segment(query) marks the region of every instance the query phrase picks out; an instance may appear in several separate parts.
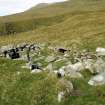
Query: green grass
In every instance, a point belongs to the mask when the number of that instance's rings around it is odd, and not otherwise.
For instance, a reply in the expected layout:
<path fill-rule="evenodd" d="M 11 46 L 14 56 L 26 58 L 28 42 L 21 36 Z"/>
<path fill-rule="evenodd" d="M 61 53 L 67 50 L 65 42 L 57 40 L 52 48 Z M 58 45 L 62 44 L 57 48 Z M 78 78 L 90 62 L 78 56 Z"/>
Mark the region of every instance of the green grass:
<path fill-rule="evenodd" d="M 68 78 L 68 80 L 71 80 L 73 84 L 74 88 L 74 91 L 79 91 L 79 95 L 77 96 L 72 96 L 66 97 L 66 99 L 61 102 L 63 103 L 58 103 L 57 100 L 57 95 L 59 86 L 57 85 L 59 80 L 54 75 L 48 74 L 45 72 L 37 74 L 31 74 L 29 70 L 25 69 L 22 69 L 21 66 L 26 62 L 20 61 L 13 61 L 4 59 L 0 59 L 0 105 L 76 105 L 74 104 L 79 105 L 104 105 L 105 103 L 104 99 L 105 101 L 104 93 L 105 95 L 104 88 L 105 90 L 105 85 L 97 87 L 93 87 L 88 85 L 88 81 L 91 76 L 89 72 L 83 72 L 84 78 L 82 79 L 72 79 Z M 19 76 L 17 73 L 19 70 L 21 73 Z"/>
<path fill-rule="evenodd" d="M 55 97 L 56 97 L 56 83 L 57 79 L 56 77 L 52 78 L 51 75 L 49 78 L 48 74 L 44 73 L 35 74 L 31 74 L 29 70 L 25 69 L 21 69 L 21 65 L 25 63 L 24 62 L 16 61 L 6 60 L 0 59 L 0 94 L 0 104 L 3 105 L 47 105 L 45 104 L 52 105 L 50 104 L 56 105 L 57 101 Z M 19 76 L 17 73 L 18 71 L 22 73 Z"/>

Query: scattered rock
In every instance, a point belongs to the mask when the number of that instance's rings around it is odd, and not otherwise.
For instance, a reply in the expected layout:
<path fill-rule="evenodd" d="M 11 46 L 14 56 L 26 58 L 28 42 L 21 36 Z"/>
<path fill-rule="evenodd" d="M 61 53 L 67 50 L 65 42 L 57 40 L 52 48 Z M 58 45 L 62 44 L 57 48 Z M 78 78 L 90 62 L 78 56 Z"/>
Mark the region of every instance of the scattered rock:
<path fill-rule="evenodd" d="M 9 50 L 7 54 L 9 58 L 14 59 L 20 58 L 19 52 L 15 52 L 17 51 L 14 49 L 10 49 L 12 50 Z"/>
<path fill-rule="evenodd" d="M 14 48 L 14 45 L 10 44 L 11 45 L 3 46 L 2 46 L 0 50 L 1 50 L 2 53 L 6 51 L 8 51 Z"/>
<path fill-rule="evenodd" d="M 59 69 L 57 73 L 58 78 L 64 77 L 65 76 L 65 72 L 64 68 L 66 67 L 63 67 Z"/>
<path fill-rule="evenodd" d="M 90 69 L 88 70 L 92 69 L 92 66 L 94 62 L 92 59 L 85 59 L 87 60 L 83 60 L 84 65 L 85 69 Z"/>
<path fill-rule="evenodd" d="M 35 69 L 30 72 L 32 73 L 39 73 L 43 71 L 39 69 Z"/>
<path fill-rule="evenodd" d="M 62 91 L 58 93 L 58 102 L 60 103 L 64 97 L 64 92 Z"/>
<path fill-rule="evenodd" d="M 67 50 L 63 48 L 59 48 L 58 51 L 59 52 L 64 54 Z"/>
<path fill-rule="evenodd" d="M 73 84 L 69 81 L 64 79 L 60 79 L 58 84 L 60 87 L 60 91 L 58 93 L 58 102 L 60 102 L 66 97 L 70 96 L 70 95 L 72 92 L 74 88 L 73 89 Z"/>
<path fill-rule="evenodd" d="M 101 73 L 105 71 L 105 61 L 101 58 L 99 57 L 94 64 L 94 68 L 96 73 Z"/>
<path fill-rule="evenodd" d="M 82 62 L 78 62 L 74 64 L 71 64 L 67 65 L 65 69 L 67 69 L 65 70 L 69 72 L 70 71 L 75 71 L 76 72 L 84 70 L 84 66 Z"/>
<path fill-rule="evenodd" d="M 83 61 L 85 69 L 87 69 L 93 74 L 97 73 L 101 73 L 105 71 L 105 62 L 102 58 L 98 57 L 96 61 L 92 59 L 88 59 L 84 61 Z"/>
<path fill-rule="evenodd" d="M 64 57 L 69 58 L 70 56 L 70 54 L 66 53 L 65 52 Z"/>
<path fill-rule="evenodd" d="M 22 68 L 26 68 L 31 70 L 40 69 L 40 67 L 39 66 L 34 64 L 30 61 L 29 63 L 26 63 L 26 66 L 22 66 Z"/>
<path fill-rule="evenodd" d="M 96 49 L 97 56 L 98 55 L 100 55 L 105 56 L 105 48 L 100 48 L 100 47 Z"/>
<path fill-rule="evenodd" d="M 105 73 L 101 73 L 103 74 L 99 74 L 93 77 L 89 80 L 88 84 L 94 86 L 104 85 L 105 83 Z"/>
<path fill-rule="evenodd" d="M 96 49 L 96 53 L 93 53 L 86 50 L 81 51 L 77 51 L 67 50 L 64 48 L 55 48 L 50 46 L 48 46 L 48 48 L 51 52 L 52 54 L 48 56 L 42 54 L 41 51 L 47 48 L 45 44 L 41 44 L 27 43 L 22 43 L 15 46 L 11 44 L 6 46 L 1 46 L 0 49 L 0 57 L 4 57 L 19 60 L 23 60 L 27 61 L 27 58 L 29 63 L 28 63 L 24 66 L 22 66 L 22 68 L 26 68 L 31 70 L 31 73 L 37 73 L 43 71 L 39 68 L 43 65 L 39 62 L 41 61 L 45 61 L 45 63 L 48 63 L 47 67 L 44 68 L 44 70 L 48 70 L 53 72 L 51 73 L 55 73 L 58 77 L 59 78 L 66 76 L 68 76 L 71 78 L 82 78 L 83 76 L 80 72 L 88 69 L 91 73 L 96 75 L 88 82 L 90 85 L 94 85 L 95 86 L 105 84 L 105 60 L 103 59 L 105 55 L 105 48 L 100 48 L 100 47 Z M 61 68 L 60 69 L 55 71 L 53 65 L 54 64 L 56 65 L 59 61 L 63 61 L 64 62 L 66 66 L 60 65 Z M 58 100 L 60 101 L 65 93 L 64 91 L 60 91 L 58 95 L 59 99 Z M 37 64 L 32 63 L 32 59 L 34 59 L 35 62 L 37 62 Z M 62 53 L 60 54 L 56 52 L 58 52 Z M 56 51 L 54 50 L 56 49 Z M 99 74 L 97 75 L 95 74 Z M 58 55 L 55 55 L 56 54 Z"/>
<path fill-rule="evenodd" d="M 29 45 L 26 43 L 21 43 L 17 45 L 17 49 L 18 47 L 20 51 L 24 51 L 24 49 Z"/>

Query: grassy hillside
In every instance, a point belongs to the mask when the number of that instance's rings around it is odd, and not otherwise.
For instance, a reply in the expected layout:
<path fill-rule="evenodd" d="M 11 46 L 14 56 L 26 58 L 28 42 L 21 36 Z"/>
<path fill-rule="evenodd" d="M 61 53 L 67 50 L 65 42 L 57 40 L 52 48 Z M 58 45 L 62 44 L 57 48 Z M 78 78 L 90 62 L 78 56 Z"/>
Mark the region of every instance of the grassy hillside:
<path fill-rule="evenodd" d="M 10 44 L 15 44 L 23 42 L 48 43 L 47 44 L 53 45 L 54 47 L 59 45 L 67 47 L 71 47 L 71 45 L 74 45 L 74 47 L 78 47 L 79 49 L 84 48 L 88 49 L 95 50 L 96 47 L 105 47 L 105 0 L 69 0 L 68 2 L 58 3 L 49 5 L 39 8 L 34 7 L 29 10 L 22 13 L 17 14 L 10 16 L 8 16 L 0 17 L 0 46 Z M 77 80 L 73 79 L 67 78 L 69 80 L 73 83 L 74 89 L 75 90 L 80 91 L 79 96 L 72 96 L 66 97 L 66 98 L 62 103 L 58 103 L 57 98 L 58 86 L 57 84 L 60 80 L 53 75 L 44 72 L 37 74 L 31 74 L 29 70 L 25 69 L 22 69 L 21 66 L 25 65 L 26 62 L 20 61 L 15 61 L 0 58 L 0 105 L 105 105 L 105 85 L 103 86 L 97 87 L 93 87 L 88 85 L 88 82 L 91 76 L 90 73 L 86 72 L 82 72 L 84 78 L 78 79 Z M 39 62 L 44 63 L 44 59 L 37 62 Z M 47 49 L 44 53 L 48 56 L 47 53 Z M 64 66 L 61 64 L 55 65 L 60 66 Z M 20 75 L 18 75 L 18 72 L 20 72 Z"/>
<path fill-rule="evenodd" d="M 6 37 L 2 35 L 0 38 L 1 39 L 0 44 L 13 43 L 17 43 L 25 41 L 27 41 L 46 42 L 50 42 L 53 44 L 58 44 L 66 46 L 70 46 L 72 43 L 76 43 L 76 45 L 87 48 L 94 49 L 98 46 L 105 47 L 105 29 L 105 5 L 105 1 L 103 0 L 72 0 L 67 2 L 61 3 L 53 4 L 43 8 L 38 9 L 34 8 L 30 9 L 30 10 L 23 13 L 11 16 L 1 18 L 2 22 L 0 25 L 4 28 L 2 29 L 1 27 L 0 30 L 7 33 L 8 34 L 13 32 L 15 34 L 11 36 L 6 36 Z M 6 30 L 5 27 L 4 22 L 6 25 Z M 19 33 L 22 32 L 24 33 Z M 40 15 L 40 19 L 39 17 Z"/>
<path fill-rule="evenodd" d="M 37 29 L 43 26 L 52 26 L 54 24 L 58 24 L 58 22 L 62 22 L 67 20 L 67 18 L 63 19 L 62 18 L 66 17 L 66 15 L 71 17 L 71 15 L 73 16 L 79 14 L 85 14 L 91 12 L 104 12 L 105 6 L 104 8 L 105 2 L 104 0 L 75 0 L 71 0 L 69 1 L 60 3 L 52 4 L 47 5 L 41 8 L 35 7 L 34 7 L 27 11 L 22 13 L 10 16 L 5 16 L 0 18 L 0 35 L 7 34 L 13 34 L 17 33 L 24 32 L 35 29 Z"/>

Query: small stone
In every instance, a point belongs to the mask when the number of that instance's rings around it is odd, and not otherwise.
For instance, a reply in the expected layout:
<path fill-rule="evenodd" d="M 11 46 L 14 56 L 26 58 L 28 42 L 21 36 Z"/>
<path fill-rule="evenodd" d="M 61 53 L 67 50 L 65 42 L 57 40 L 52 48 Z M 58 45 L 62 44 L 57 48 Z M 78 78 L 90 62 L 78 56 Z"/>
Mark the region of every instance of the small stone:
<path fill-rule="evenodd" d="M 72 82 L 64 79 L 60 79 L 58 83 L 59 87 L 60 87 L 59 91 L 60 91 L 58 94 L 58 102 L 61 102 L 65 97 L 66 96 L 70 96 L 70 95 L 74 88 L 73 89 L 73 84 L 71 83 Z"/>
<path fill-rule="evenodd" d="M 105 74 L 103 73 L 101 74 L 99 74 L 91 78 L 88 83 L 89 85 L 96 86 L 104 85 L 105 83 Z"/>
<path fill-rule="evenodd" d="M 60 103 L 64 97 L 64 92 L 62 91 L 58 93 L 58 102 Z"/>
<path fill-rule="evenodd" d="M 96 49 L 96 51 L 97 55 L 101 55 L 104 56 L 105 54 L 105 48 L 100 48 L 100 47 Z"/>
<path fill-rule="evenodd" d="M 66 67 L 63 67 L 59 69 L 57 74 L 59 78 L 60 77 L 64 77 L 65 76 L 65 72 L 64 68 Z"/>
<path fill-rule="evenodd" d="M 56 57 L 54 56 L 48 56 L 45 60 L 45 62 L 52 62 L 56 60 Z"/>
<path fill-rule="evenodd" d="M 35 69 L 30 72 L 32 73 L 40 73 L 42 71 L 39 69 Z"/>

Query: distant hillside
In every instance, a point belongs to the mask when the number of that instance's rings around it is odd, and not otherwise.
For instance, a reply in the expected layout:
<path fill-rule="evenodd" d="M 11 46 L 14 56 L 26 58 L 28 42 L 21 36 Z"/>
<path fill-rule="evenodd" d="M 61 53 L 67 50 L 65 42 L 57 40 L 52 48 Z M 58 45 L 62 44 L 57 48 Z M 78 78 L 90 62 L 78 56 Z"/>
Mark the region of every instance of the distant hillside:
<path fill-rule="evenodd" d="M 0 35 L 7 34 L 12 34 L 17 33 L 24 32 L 35 29 L 39 27 L 39 28 L 43 26 L 50 26 L 59 22 L 65 21 L 64 20 L 63 18 L 70 14 L 78 14 L 90 12 L 103 11 L 105 10 L 105 1 L 103 0 L 71 0 L 69 1 L 60 3 L 56 3 L 51 5 L 45 4 L 39 4 L 38 6 L 34 7 L 31 9 L 27 11 L 22 13 L 9 16 L 5 16 L 0 18 Z"/>
<path fill-rule="evenodd" d="M 0 34 L 3 35 L 11 34 L 15 34 L 15 37 L 10 38 L 9 42 L 15 42 L 13 43 L 24 41 L 32 41 L 43 42 L 62 43 L 68 44 L 68 45 L 72 43 L 72 40 L 76 40 L 78 43 L 82 43 L 84 47 L 94 48 L 97 46 L 105 46 L 105 0 L 71 0 L 67 2 L 58 3 L 50 5 L 40 8 L 35 8 L 35 7 L 23 13 L 18 14 L 10 16 L 0 18 Z M 6 35 L 6 38 L 1 39 L 3 40 L 3 44 L 4 42 L 8 42 L 8 38 Z M 2 41 L 0 42 L 1 44 L 2 42 Z"/>
<path fill-rule="evenodd" d="M 48 3 L 41 3 L 37 5 L 33 8 L 31 10 L 35 8 L 41 8 L 45 7 L 49 5 Z"/>

